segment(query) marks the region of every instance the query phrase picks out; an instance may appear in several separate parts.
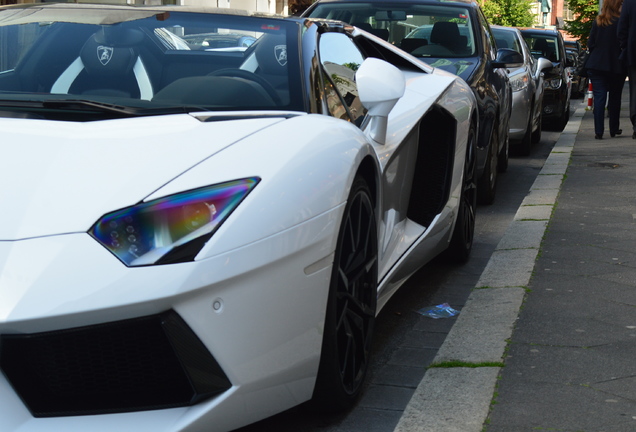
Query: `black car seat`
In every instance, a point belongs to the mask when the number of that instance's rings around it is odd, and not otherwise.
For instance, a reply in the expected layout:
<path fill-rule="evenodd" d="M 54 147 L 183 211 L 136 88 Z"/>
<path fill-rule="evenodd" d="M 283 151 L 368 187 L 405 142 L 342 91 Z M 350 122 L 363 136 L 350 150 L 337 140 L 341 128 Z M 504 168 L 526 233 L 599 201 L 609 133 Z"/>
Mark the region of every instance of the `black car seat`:
<path fill-rule="evenodd" d="M 424 46 L 428 44 L 428 40 L 424 38 L 403 38 L 400 44 L 400 48 L 405 51 L 409 53 L 420 47 Z"/>
<path fill-rule="evenodd" d="M 144 34 L 136 29 L 116 30 L 104 28 L 89 38 L 83 46 L 77 58 L 70 64 L 53 85 L 50 92 L 56 94 L 86 94 L 129 97 L 150 100 L 153 95 L 153 88 L 145 66 L 138 52 L 138 46 L 144 38 Z"/>
<path fill-rule="evenodd" d="M 373 29 L 371 25 L 369 23 L 365 22 L 356 22 L 352 24 L 352 25 L 370 33 L 371 33 Z"/>
<path fill-rule="evenodd" d="M 456 53 L 466 50 L 466 38 L 461 37 L 457 24 L 453 22 L 436 22 L 432 29 L 430 38 L 432 43 L 441 45 Z"/>
<path fill-rule="evenodd" d="M 545 38 L 537 38 L 533 44 L 532 50 L 539 53 L 541 57 L 547 58 L 551 61 L 556 61 L 556 54 L 554 50 L 550 46 Z"/>
<path fill-rule="evenodd" d="M 224 108 L 259 108 L 276 106 L 275 102 L 265 89 L 255 81 L 237 76 L 207 76 L 184 77 L 174 81 L 157 92 L 152 101 L 168 104 L 200 106 L 212 106 Z"/>
<path fill-rule="evenodd" d="M 373 28 L 369 23 L 363 22 L 352 23 L 354 26 L 359 28 L 380 38 L 386 41 L 388 41 L 390 34 L 389 29 L 377 28 Z"/>
<path fill-rule="evenodd" d="M 372 29 L 371 33 L 376 36 L 386 41 L 388 41 L 390 34 L 389 30 L 387 29 L 380 28 L 378 29 Z"/>
<path fill-rule="evenodd" d="M 273 98 L 278 104 L 286 104 L 289 100 L 289 79 L 287 53 L 286 34 L 269 33 L 261 36 L 246 52 L 246 59 L 240 67 L 240 69 L 253 73 L 258 76 L 259 80 L 265 87 Z M 272 88 L 276 91 L 277 95 L 272 93 Z"/>

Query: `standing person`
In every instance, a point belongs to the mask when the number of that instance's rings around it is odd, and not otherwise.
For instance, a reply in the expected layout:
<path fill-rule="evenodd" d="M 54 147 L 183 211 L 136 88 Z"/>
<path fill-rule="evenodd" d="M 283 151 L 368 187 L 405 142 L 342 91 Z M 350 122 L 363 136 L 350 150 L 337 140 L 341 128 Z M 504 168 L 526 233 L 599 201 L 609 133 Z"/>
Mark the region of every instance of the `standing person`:
<path fill-rule="evenodd" d="M 618 39 L 622 50 L 621 57 L 625 62 L 627 66 L 627 74 L 629 81 L 630 98 L 629 102 L 630 118 L 633 128 L 632 138 L 636 140 L 636 0 L 628 0 L 622 8 L 618 24 L 617 33 Z"/>
<path fill-rule="evenodd" d="M 592 84 L 593 91 L 595 139 L 603 139 L 605 110 L 606 102 L 608 107 L 610 136 L 620 135 L 622 131 L 620 127 L 620 111 L 621 97 L 626 75 L 625 68 L 621 59 L 621 51 L 617 33 L 619 19 L 623 0 L 603 0 L 601 11 L 593 22 L 587 45 L 590 53 L 585 66 L 588 75 Z M 636 0 L 628 0 L 635 4 Z M 609 102 L 606 100 L 609 92 Z"/>

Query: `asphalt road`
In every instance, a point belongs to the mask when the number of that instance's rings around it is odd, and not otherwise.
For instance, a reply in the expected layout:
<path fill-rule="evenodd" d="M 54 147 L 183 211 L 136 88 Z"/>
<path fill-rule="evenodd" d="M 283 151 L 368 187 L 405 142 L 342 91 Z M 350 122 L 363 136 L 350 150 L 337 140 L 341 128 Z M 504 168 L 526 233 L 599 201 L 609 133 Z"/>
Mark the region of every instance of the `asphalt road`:
<path fill-rule="evenodd" d="M 289 432 L 388 432 L 393 431 L 414 391 L 456 318 L 433 320 L 417 313 L 418 309 L 446 302 L 459 311 L 475 286 L 483 270 L 537 176 L 560 134 L 556 132 L 543 131 L 542 140 L 532 148 L 530 156 L 524 157 L 511 156 L 508 170 L 499 177 L 495 203 L 488 206 L 479 206 L 477 212 L 475 241 L 469 262 L 460 266 L 447 264 L 437 260 L 420 269 L 394 296 L 378 316 L 371 364 L 365 390 L 358 404 L 350 412 L 334 415 L 316 414 L 299 407 L 241 429 L 234 432 L 257 432 L 266 431 Z"/>

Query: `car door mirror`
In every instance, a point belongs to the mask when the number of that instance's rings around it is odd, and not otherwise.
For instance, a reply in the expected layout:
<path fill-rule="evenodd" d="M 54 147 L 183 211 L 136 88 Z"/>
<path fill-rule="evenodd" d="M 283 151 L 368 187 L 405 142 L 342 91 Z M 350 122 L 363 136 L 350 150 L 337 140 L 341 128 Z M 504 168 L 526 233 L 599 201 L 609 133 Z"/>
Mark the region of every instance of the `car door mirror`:
<path fill-rule="evenodd" d="M 549 60 L 543 57 L 539 57 L 537 60 L 537 70 L 541 72 L 543 72 L 552 68 L 553 68 L 553 63 Z"/>
<path fill-rule="evenodd" d="M 558 75 L 558 71 L 554 69 L 554 64 L 548 59 L 544 57 L 539 57 L 537 60 L 538 64 L 536 73 L 539 75 L 546 75 L 551 76 L 555 74 Z"/>
<path fill-rule="evenodd" d="M 522 65 L 524 62 L 523 56 L 518 52 L 512 49 L 506 48 L 502 48 L 497 50 L 497 56 L 496 61 L 492 63 L 492 66 L 496 68 L 506 68 L 518 66 Z"/>
<path fill-rule="evenodd" d="M 367 130 L 370 138 L 377 143 L 384 144 L 385 140 L 389 114 L 397 102 L 404 94 L 406 84 L 403 73 L 396 67 L 382 60 L 375 58 L 367 58 L 358 69 L 355 76 L 360 100 L 364 107 L 368 109 L 369 122 L 367 126 Z"/>

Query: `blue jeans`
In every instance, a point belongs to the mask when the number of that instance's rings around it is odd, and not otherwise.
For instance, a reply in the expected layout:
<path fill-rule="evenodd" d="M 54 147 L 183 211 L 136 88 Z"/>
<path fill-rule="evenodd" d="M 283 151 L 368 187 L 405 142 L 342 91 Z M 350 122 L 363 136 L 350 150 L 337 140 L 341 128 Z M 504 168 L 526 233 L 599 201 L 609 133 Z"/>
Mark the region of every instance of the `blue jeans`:
<path fill-rule="evenodd" d="M 594 121 L 595 134 L 599 135 L 603 135 L 604 127 L 605 107 L 607 106 L 609 117 L 609 126 L 610 134 L 615 134 L 620 128 L 620 110 L 622 90 L 625 82 L 625 75 L 599 72 L 594 70 L 588 70 L 588 75 L 592 84 Z M 608 99 L 608 92 L 609 94 L 609 102 Z"/>

